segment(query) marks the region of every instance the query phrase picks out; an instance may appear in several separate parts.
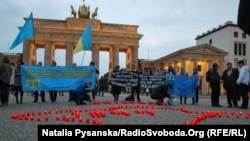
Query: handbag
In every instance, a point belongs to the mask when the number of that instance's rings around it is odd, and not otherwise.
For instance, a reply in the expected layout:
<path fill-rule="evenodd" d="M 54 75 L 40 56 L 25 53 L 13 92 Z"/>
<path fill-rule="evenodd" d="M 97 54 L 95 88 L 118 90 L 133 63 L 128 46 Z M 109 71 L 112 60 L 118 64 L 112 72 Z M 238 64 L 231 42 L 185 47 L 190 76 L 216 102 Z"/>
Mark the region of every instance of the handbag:
<path fill-rule="evenodd" d="M 172 97 L 174 98 L 170 98 L 168 101 L 168 105 L 172 106 L 176 106 L 180 104 L 179 103 L 176 97 Z"/>

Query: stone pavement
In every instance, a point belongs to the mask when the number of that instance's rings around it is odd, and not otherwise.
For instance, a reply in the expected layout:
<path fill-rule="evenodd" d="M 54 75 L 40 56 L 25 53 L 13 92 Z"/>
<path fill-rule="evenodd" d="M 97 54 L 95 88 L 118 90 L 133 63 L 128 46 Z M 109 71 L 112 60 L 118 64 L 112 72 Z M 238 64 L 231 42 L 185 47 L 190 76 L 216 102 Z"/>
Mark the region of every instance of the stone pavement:
<path fill-rule="evenodd" d="M 243 110 L 236 108 L 227 108 L 227 104 L 225 96 L 220 96 L 220 103 L 224 107 L 211 107 L 209 96 L 200 96 L 198 105 L 191 105 L 192 100 L 187 98 L 187 104 L 184 104 L 176 106 L 158 106 L 154 104 L 155 100 L 153 100 L 148 96 L 141 96 L 141 103 L 133 102 L 135 103 L 125 103 L 123 101 L 128 94 L 121 94 L 119 103 L 115 103 L 111 94 L 107 92 L 103 96 L 96 96 L 96 102 L 90 103 L 86 105 L 77 105 L 73 102 L 68 102 L 68 93 L 64 92 L 64 96 L 60 96 L 58 95 L 56 103 L 51 103 L 49 99 L 49 95 L 47 91 L 46 96 L 46 103 L 41 102 L 40 96 L 38 103 L 32 103 L 34 98 L 26 93 L 24 95 L 23 104 L 15 104 L 15 97 L 11 94 L 9 98 L 9 107 L 0 107 L 0 141 L 7 141 L 5 140 L 18 141 L 22 140 L 29 141 L 38 140 L 38 125 L 91 125 L 95 124 L 104 125 L 185 125 L 189 124 L 202 125 L 246 125 L 250 124 L 250 114 L 249 109 Z M 78 121 L 80 116 L 83 121 Z M 79 115 L 77 115 L 74 111 L 78 111 Z M 241 105 L 241 101 L 239 101 L 239 105 Z M 35 116 L 31 116 L 33 112 Z"/>

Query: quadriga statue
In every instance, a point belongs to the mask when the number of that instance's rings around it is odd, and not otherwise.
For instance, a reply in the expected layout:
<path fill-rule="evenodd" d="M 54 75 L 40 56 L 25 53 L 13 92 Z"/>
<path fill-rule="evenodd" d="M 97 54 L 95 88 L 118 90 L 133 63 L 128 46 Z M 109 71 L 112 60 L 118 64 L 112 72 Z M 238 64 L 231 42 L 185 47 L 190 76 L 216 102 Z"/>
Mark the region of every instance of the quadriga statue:
<path fill-rule="evenodd" d="M 89 18 L 90 16 L 90 6 L 86 6 L 84 3 L 82 6 L 79 6 L 78 14 L 78 18 Z"/>

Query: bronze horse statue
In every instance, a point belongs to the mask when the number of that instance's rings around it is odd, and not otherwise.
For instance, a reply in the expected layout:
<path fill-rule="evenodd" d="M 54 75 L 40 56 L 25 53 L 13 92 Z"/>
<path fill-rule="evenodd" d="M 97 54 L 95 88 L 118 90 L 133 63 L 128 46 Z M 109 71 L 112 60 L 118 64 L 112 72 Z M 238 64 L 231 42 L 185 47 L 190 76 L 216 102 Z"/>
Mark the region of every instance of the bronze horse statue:
<path fill-rule="evenodd" d="M 75 19 L 77 15 L 77 13 L 74 8 L 72 4 L 71 7 L 71 16 L 72 14 Z"/>
<path fill-rule="evenodd" d="M 96 7 L 94 12 L 92 14 L 92 19 L 95 19 L 97 17 L 98 13 L 97 14 L 98 10 L 98 7 Z"/>

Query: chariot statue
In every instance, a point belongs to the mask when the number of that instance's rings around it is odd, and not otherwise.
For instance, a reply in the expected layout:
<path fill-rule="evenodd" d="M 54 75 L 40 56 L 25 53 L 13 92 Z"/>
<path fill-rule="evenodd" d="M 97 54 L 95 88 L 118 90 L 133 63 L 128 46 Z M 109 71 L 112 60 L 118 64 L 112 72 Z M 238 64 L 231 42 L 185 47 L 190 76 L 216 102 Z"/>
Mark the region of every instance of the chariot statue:
<path fill-rule="evenodd" d="M 90 16 L 90 6 L 86 6 L 85 4 L 79 6 L 78 14 L 78 18 L 89 18 Z"/>
<path fill-rule="evenodd" d="M 79 18 L 90 18 L 90 12 L 91 14 L 90 10 L 90 6 L 87 6 L 83 3 L 82 5 L 79 5 L 79 8 L 77 13 L 73 6 L 72 4 L 71 7 L 71 14 L 74 18 L 78 17 Z M 92 13 L 91 18 L 94 19 L 96 18 L 98 14 L 97 15 L 98 7 L 96 7 L 94 11 Z M 82 1 L 84 2 L 84 0 Z"/>

